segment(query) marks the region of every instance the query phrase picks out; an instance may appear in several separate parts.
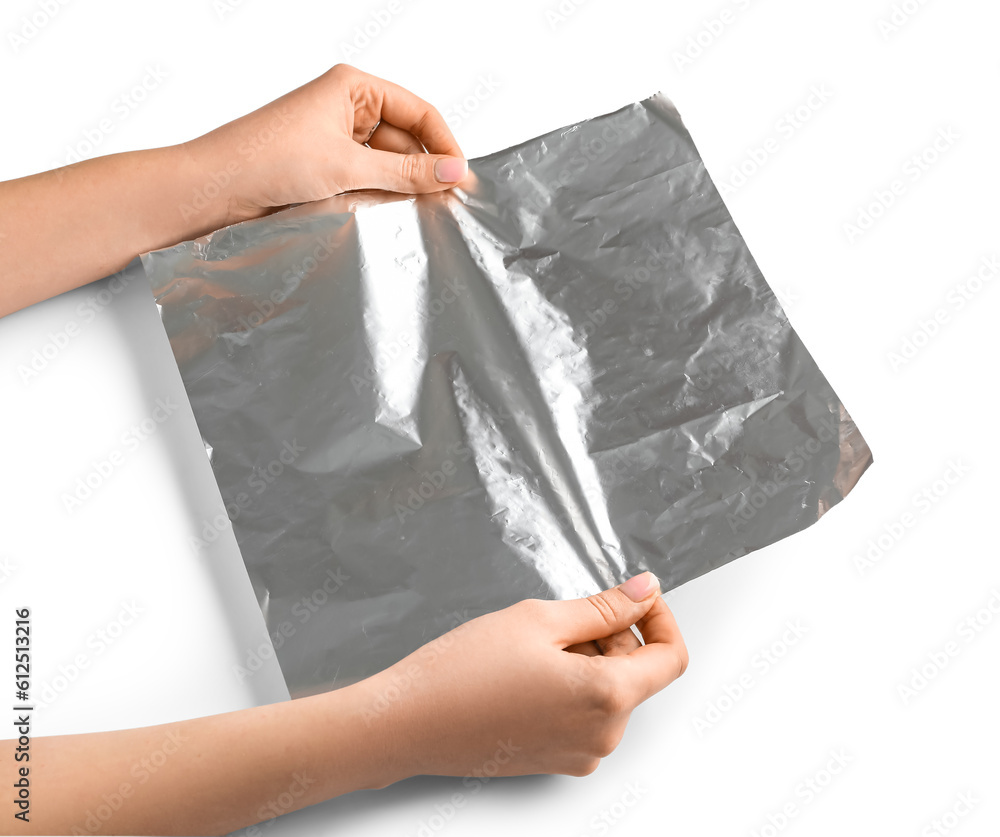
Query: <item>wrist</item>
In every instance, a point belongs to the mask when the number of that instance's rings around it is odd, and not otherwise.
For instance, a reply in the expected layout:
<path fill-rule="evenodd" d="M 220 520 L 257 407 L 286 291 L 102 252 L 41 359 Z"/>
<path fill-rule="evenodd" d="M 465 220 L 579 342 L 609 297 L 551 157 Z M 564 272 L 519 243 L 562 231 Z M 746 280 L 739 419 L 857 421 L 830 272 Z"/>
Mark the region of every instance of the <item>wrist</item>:
<path fill-rule="evenodd" d="M 312 802 L 359 790 L 378 790 L 413 775 L 411 749 L 407 744 L 405 727 L 399 724 L 394 706 L 389 710 L 380 700 L 384 693 L 380 689 L 379 674 L 365 680 L 333 691 L 294 700 L 282 707 L 295 718 L 296 765 L 315 768 L 323 780 Z"/>
<path fill-rule="evenodd" d="M 183 184 L 183 199 L 180 206 L 181 217 L 195 225 L 201 234 L 260 216 L 264 212 L 252 209 L 240 197 L 240 179 L 246 175 L 245 164 L 234 154 L 228 154 L 220 150 L 221 143 L 212 142 L 212 134 L 201 137 L 169 148 L 176 159 L 176 166 Z"/>
<path fill-rule="evenodd" d="M 419 754 L 424 750 L 417 736 L 423 726 L 420 721 L 417 691 L 397 664 L 381 672 L 332 694 L 341 695 L 350 700 L 351 728 L 357 730 L 371 759 L 369 772 L 363 777 L 366 789 L 380 789 L 396 782 L 421 773 Z"/>

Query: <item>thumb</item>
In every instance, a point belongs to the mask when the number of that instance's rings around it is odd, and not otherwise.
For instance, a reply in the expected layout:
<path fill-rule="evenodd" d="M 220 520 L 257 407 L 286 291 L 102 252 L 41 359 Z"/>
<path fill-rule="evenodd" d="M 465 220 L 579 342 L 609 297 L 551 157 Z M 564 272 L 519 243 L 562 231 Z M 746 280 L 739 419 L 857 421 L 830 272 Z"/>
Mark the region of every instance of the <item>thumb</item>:
<path fill-rule="evenodd" d="M 603 638 L 628 628 L 642 618 L 659 598 L 659 580 L 650 572 L 645 572 L 629 579 L 621 585 L 584 598 L 557 602 L 553 620 L 557 640 L 562 647 L 569 645 Z"/>
<path fill-rule="evenodd" d="M 407 154 L 374 149 L 364 146 L 356 146 L 356 150 L 349 161 L 351 189 L 372 188 L 404 193 L 425 193 L 439 191 L 449 188 L 464 178 L 468 172 L 468 163 L 464 158 L 424 153 Z"/>

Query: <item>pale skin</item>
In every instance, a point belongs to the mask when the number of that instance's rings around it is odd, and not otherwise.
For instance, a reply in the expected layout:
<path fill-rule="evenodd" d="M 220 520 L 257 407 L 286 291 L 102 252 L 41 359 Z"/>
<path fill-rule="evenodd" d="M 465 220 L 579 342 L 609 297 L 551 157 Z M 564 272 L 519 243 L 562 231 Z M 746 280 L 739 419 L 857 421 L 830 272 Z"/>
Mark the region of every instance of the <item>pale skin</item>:
<path fill-rule="evenodd" d="M 633 708 L 680 677 L 689 663 L 684 641 L 651 573 L 643 573 L 612 589 L 581 599 L 562 601 L 527 600 L 454 629 L 383 672 L 339 690 L 288 702 L 153 727 L 31 740 L 31 819 L 27 824 L 10 818 L 15 834 L 223 834 L 357 789 L 376 789 L 419 774 L 486 777 L 547 773 L 587 775 L 618 745 Z M 316 80 L 238 120 L 182 145 L 109 156 L 0 184 L 0 258 L 7 272 L 0 289 L 0 317 L 119 270 L 138 254 L 286 207 L 365 187 L 420 194 L 452 188 L 467 175 L 467 162 L 445 121 L 435 109 L 403 88 L 340 64 Z M 0 742 L 1 776 L 16 781 L 16 741 Z"/>

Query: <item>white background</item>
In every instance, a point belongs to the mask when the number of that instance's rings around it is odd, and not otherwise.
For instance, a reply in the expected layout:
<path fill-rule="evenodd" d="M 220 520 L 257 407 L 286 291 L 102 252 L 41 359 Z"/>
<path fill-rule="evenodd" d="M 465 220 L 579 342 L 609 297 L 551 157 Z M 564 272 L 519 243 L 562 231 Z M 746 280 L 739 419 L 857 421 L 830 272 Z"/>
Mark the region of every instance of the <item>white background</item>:
<path fill-rule="evenodd" d="M 402 0 L 385 27 L 354 53 L 351 41 L 389 2 L 175 0 L 155 5 L 123 0 L 68 0 L 47 16 L 42 0 L 7 0 L 0 15 L 1 180 L 61 165 L 74 147 L 86 156 L 182 141 L 249 111 L 344 60 L 415 90 L 447 114 L 467 155 L 480 155 L 663 90 L 678 106 L 720 188 L 757 259 L 800 334 L 868 438 L 877 461 L 848 500 L 807 531 L 693 582 L 668 596 L 692 655 L 687 675 L 637 710 L 620 748 L 590 778 L 542 777 L 492 781 L 476 794 L 464 793 L 460 779 L 417 778 L 380 792 L 356 794 L 274 821 L 268 834 L 712 834 L 930 834 L 936 821 L 955 835 L 995 834 L 1000 827 L 998 679 L 1000 580 L 996 541 L 997 279 L 972 280 L 983 258 L 998 257 L 998 6 L 985 0 L 907 0 L 890 30 L 891 2 L 850 0 L 831 5 L 778 0 L 687 2 L 482 3 Z M 37 689 L 45 684 L 55 697 L 36 713 L 36 734 L 143 725 L 245 707 L 287 695 L 272 663 L 242 683 L 233 671 L 265 633 L 231 534 L 199 556 L 187 542 L 219 508 L 219 498 L 141 272 L 118 294 L 99 283 L 0 321 L 3 468 L 0 609 L 33 608 Z M 69 514 L 62 498 L 77 480 L 117 450 L 120 464 L 83 507 Z M 158 397 L 176 405 L 140 445 L 130 428 L 153 415 Z M 898 690 L 925 663 L 934 678 L 906 698 Z M 869 204 L 880 217 L 859 236 L 846 229 Z M 856 561 L 881 534 L 887 549 L 866 569 Z M 48 356 L 39 375 L 21 375 L 36 351 Z M 949 138 L 923 170 L 911 159 Z M 822 773 L 835 751 L 847 765 L 836 776 Z M 26 38 L 23 16 L 40 15 L 45 25 Z M 940 671 L 932 656 L 950 643 L 955 654 Z M 946 320 L 929 338 L 923 324 L 942 309 Z M 919 344 L 912 358 L 893 364 L 907 339 Z M 896 178 L 902 186 L 886 210 L 884 192 Z M 740 166 L 757 169 L 741 184 L 732 174 Z M 802 783 L 829 780 L 816 795 Z M 785 115 L 801 107 L 798 128 Z"/>

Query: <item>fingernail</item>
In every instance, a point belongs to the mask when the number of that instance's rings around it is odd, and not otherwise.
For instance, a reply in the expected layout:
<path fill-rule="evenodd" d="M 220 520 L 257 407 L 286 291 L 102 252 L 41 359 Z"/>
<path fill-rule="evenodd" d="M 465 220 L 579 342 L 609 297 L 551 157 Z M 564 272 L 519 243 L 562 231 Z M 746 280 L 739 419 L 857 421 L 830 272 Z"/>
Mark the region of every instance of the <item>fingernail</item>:
<path fill-rule="evenodd" d="M 464 178 L 468 171 L 468 164 L 466 160 L 462 158 L 452 157 L 443 157 L 435 161 L 434 170 L 435 177 L 438 182 L 448 183 L 457 182 Z"/>
<path fill-rule="evenodd" d="M 652 593 L 654 589 L 659 590 L 659 583 L 657 577 L 652 573 L 647 571 L 640 574 L 629 579 L 619 586 L 621 590 L 632 601 L 639 602 L 643 600 Z"/>

